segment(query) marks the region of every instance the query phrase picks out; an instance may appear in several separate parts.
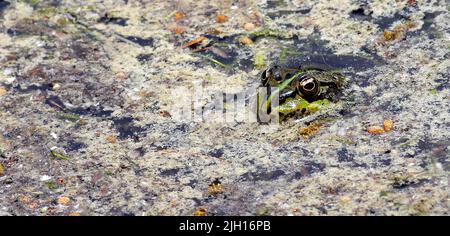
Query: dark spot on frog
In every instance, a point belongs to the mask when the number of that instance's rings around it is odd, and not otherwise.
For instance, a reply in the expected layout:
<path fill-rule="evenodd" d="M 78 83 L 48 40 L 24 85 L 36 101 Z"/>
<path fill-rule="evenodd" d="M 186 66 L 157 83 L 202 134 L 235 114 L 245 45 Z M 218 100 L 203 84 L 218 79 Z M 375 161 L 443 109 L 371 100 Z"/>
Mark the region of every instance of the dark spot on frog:
<path fill-rule="evenodd" d="M 119 134 L 118 138 L 121 139 L 132 138 L 134 139 L 139 137 L 137 136 L 145 130 L 142 127 L 134 125 L 134 118 L 130 117 L 121 117 L 117 118 L 113 118 L 112 120 L 115 127 Z"/>
<path fill-rule="evenodd" d="M 106 24 L 116 24 L 122 26 L 126 26 L 127 24 L 128 19 L 123 18 L 119 17 L 114 17 L 110 16 L 106 13 L 105 15 L 98 20 L 98 22 Z"/>
<path fill-rule="evenodd" d="M 143 38 L 135 36 L 122 36 L 124 37 L 132 42 L 144 47 L 145 46 L 153 46 L 154 40 L 154 39 L 150 37 L 148 38 Z"/>
<path fill-rule="evenodd" d="M 136 58 L 139 62 L 144 63 L 150 61 L 152 59 L 152 55 L 150 54 L 139 54 Z"/>
<path fill-rule="evenodd" d="M 64 150 L 69 151 L 67 152 L 78 151 L 80 149 L 85 148 L 88 146 L 84 143 L 73 140 L 68 140 L 66 143 L 65 147 L 64 145 Z"/>
<path fill-rule="evenodd" d="M 177 175 L 177 173 L 181 170 L 178 168 L 175 168 L 171 169 L 167 169 L 160 172 L 160 175 L 165 176 L 172 176 Z"/>
<path fill-rule="evenodd" d="M 240 179 L 242 179 L 242 181 L 268 181 L 275 180 L 279 178 L 284 175 L 285 175 L 285 172 L 282 170 L 276 170 L 272 171 L 268 171 L 248 172 L 240 176 Z"/>
<path fill-rule="evenodd" d="M 213 157 L 218 158 L 222 157 L 224 153 L 224 150 L 221 148 L 217 149 L 215 149 L 208 152 L 208 155 Z"/>
<path fill-rule="evenodd" d="M 353 154 L 349 154 L 347 149 L 345 148 L 342 149 L 338 151 L 337 150 L 338 160 L 340 162 L 350 162 L 354 160 L 354 156 Z"/>

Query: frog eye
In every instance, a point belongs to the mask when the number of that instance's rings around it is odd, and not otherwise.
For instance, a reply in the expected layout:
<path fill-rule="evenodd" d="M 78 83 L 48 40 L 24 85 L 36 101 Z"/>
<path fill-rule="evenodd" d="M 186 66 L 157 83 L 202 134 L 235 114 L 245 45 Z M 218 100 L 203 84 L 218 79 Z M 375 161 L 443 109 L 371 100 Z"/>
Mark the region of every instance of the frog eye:
<path fill-rule="evenodd" d="M 306 78 L 299 83 L 297 87 L 297 90 L 302 94 L 309 97 L 313 97 L 318 95 L 320 91 L 320 85 L 318 81 L 316 79 L 312 78 Z"/>
<path fill-rule="evenodd" d="M 307 92 L 314 91 L 315 87 L 316 87 L 316 83 L 315 83 L 314 79 L 309 79 L 305 81 L 301 84 L 301 85 L 304 91 L 309 91 Z"/>

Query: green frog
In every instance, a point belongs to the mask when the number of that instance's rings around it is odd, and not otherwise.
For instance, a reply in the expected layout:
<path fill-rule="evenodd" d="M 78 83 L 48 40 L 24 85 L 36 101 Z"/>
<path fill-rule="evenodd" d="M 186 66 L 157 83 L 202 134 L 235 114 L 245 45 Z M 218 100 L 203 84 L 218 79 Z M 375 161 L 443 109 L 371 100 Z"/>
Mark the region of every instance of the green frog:
<path fill-rule="evenodd" d="M 274 63 L 261 73 L 261 79 L 262 85 L 266 87 L 278 87 L 279 106 L 274 108 L 281 113 L 282 117 L 288 117 L 299 113 L 302 114 L 315 112 L 325 106 L 327 106 L 332 102 L 336 102 L 340 96 L 345 79 L 343 75 L 325 64 L 311 63 L 302 61 L 292 60 L 284 64 Z M 271 113 L 271 109 L 268 107 L 268 113 Z M 272 94 L 269 100 L 273 99 Z"/>
<path fill-rule="evenodd" d="M 261 77 L 262 86 L 278 87 L 285 81 L 296 75 L 298 76 L 279 92 L 279 103 L 281 104 L 289 98 L 293 98 L 297 96 L 301 97 L 309 102 L 313 102 L 318 100 L 327 99 L 332 101 L 336 101 L 341 91 L 345 79 L 342 75 L 326 65 L 309 63 L 311 64 L 305 64 L 295 65 L 295 62 L 291 62 L 283 65 L 275 63 L 262 72 Z"/>

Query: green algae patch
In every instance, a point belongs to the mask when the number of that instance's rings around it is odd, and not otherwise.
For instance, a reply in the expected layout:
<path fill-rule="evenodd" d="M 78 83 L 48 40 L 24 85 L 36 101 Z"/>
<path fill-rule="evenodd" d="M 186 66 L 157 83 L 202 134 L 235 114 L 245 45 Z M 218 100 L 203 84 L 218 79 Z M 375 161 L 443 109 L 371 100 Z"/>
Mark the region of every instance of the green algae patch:
<path fill-rule="evenodd" d="M 58 187 L 56 183 L 57 182 L 51 181 L 47 182 L 46 181 L 46 185 L 48 189 L 52 190 L 56 190 Z"/>
<path fill-rule="evenodd" d="M 51 156 L 56 158 L 59 159 L 66 160 L 70 160 L 70 157 L 62 154 L 54 150 L 53 149 L 50 153 Z"/>
<path fill-rule="evenodd" d="M 63 114 L 59 115 L 59 118 L 62 119 L 74 122 L 77 122 L 81 117 L 79 115 L 70 113 L 61 113 Z"/>
<path fill-rule="evenodd" d="M 292 99 L 290 98 L 286 100 L 286 102 L 275 108 L 277 111 L 285 115 L 291 113 L 299 111 L 306 111 L 311 113 L 316 112 L 325 107 L 328 107 L 331 103 L 329 100 L 325 99 L 312 102 L 311 103 L 302 98 L 298 97 L 299 98 L 294 98 Z"/>
<path fill-rule="evenodd" d="M 256 54 L 255 52 L 254 59 L 254 67 L 257 69 L 263 69 L 266 65 L 266 56 L 265 54 L 261 52 L 257 52 Z"/>
<path fill-rule="evenodd" d="M 257 31 L 249 35 L 254 38 L 265 37 L 283 38 L 289 38 L 281 31 L 267 28 L 263 28 L 263 29 Z"/>

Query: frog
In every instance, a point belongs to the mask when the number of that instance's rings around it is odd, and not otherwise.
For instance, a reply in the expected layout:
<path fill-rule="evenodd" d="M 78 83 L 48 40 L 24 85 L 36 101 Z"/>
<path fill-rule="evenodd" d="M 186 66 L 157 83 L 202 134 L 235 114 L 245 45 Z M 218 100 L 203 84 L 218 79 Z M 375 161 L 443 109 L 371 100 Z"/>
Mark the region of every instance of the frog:
<path fill-rule="evenodd" d="M 326 64 L 320 63 L 310 62 L 302 60 L 292 60 L 286 63 L 273 63 L 263 70 L 260 76 L 262 87 L 277 87 L 282 90 L 278 92 L 279 102 L 278 106 L 274 107 L 279 113 L 282 120 L 286 119 L 293 116 L 310 114 L 319 110 L 323 107 L 327 106 L 338 101 L 342 93 L 342 89 L 346 80 L 344 76 L 334 68 Z M 272 112 L 271 107 L 267 107 L 267 114 Z"/>
<path fill-rule="evenodd" d="M 277 63 L 273 63 L 261 73 L 261 82 L 264 87 L 279 87 L 283 82 L 296 76 L 288 85 L 279 92 L 279 103 L 281 104 L 289 98 L 301 97 L 302 98 L 309 102 L 325 99 L 333 101 L 337 101 L 341 93 L 345 81 L 345 77 L 335 69 L 325 64 L 315 63 L 306 63 L 296 64 L 295 61 L 283 64 Z"/>

